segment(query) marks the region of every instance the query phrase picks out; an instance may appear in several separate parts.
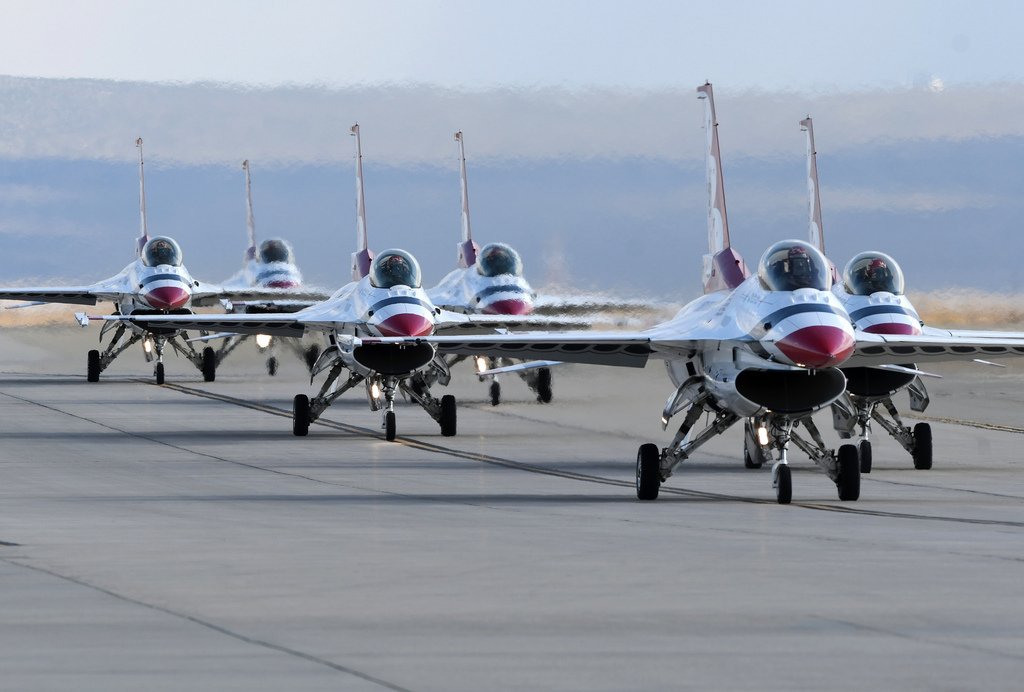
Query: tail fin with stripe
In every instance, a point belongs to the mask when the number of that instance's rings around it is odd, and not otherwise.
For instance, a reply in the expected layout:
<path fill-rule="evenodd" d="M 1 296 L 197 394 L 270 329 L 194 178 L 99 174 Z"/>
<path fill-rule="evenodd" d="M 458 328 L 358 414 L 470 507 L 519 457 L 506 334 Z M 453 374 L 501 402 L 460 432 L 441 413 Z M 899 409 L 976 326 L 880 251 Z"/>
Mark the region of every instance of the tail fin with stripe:
<path fill-rule="evenodd" d="M 140 235 L 137 241 L 136 256 L 141 257 L 143 248 L 149 239 L 146 212 L 144 174 L 143 141 L 141 137 L 136 139 L 136 144 L 139 154 L 139 174 L 140 196 Z"/>
<path fill-rule="evenodd" d="M 461 201 L 462 239 L 458 246 L 458 266 L 463 269 L 475 264 L 479 246 L 472 240 L 468 198 L 468 188 L 463 136 L 462 131 L 457 131 L 454 136 L 459 145 L 461 189 Z"/>
<path fill-rule="evenodd" d="M 814 140 L 812 118 L 809 116 L 800 122 L 801 128 L 807 133 L 806 142 L 809 225 L 809 241 L 825 255 L 825 250 L 818 173 L 816 163 L 816 152 Z M 829 258 L 829 264 L 833 282 L 838 282 L 838 270 Z"/>
<path fill-rule="evenodd" d="M 251 188 L 251 178 L 249 162 L 250 161 L 246 160 L 241 164 L 245 174 L 246 207 L 247 209 L 247 226 L 249 241 L 249 246 L 246 251 L 245 260 L 250 261 L 255 260 L 257 253 L 257 247 Z"/>
<path fill-rule="evenodd" d="M 357 205 L 357 250 L 352 255 L 352 280 L 357 281 L 368 275 L 373 258 L 373 254 L 368 248 L 368 243 L 366 227 L 365 207 L 363 189 L 363 179 L 361 145 L 359 125 L 355 123 L 350 130 L 356 141 L 356 183 Z"/>
<path fill-rule="evenodd" d="M 704 256 L 703 280 L 705 293 L 736 288 L 750 274 L 742 258 L 731 247 L 728 227 L 723 176 L 712 87 L 709 82 L 697 88 L 698 98 L 705 101 L 706 161 L 708 203 L 708 254 Z"/>

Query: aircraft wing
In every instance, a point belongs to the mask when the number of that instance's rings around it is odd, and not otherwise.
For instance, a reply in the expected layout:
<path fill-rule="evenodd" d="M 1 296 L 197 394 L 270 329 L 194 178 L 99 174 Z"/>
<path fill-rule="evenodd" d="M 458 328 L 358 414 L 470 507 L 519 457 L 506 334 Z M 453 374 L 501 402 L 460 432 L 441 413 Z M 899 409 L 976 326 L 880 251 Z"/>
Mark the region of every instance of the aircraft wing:
<path fill-rule="evenodd" d="M 229 288 L 224 286 L 209 284 L 202 284 L 193 292 L 192 305 L 198 307 L 217 305 L 222 300 L 245 302 L 255 302 L 272 307 L 278 301 L 288 305 L 294 306 L 296 301 L 301 301 L 309 305 L 326 300 L 331 294 L 317 289 L 301 290 L 248 287 Z"/>
<path fill-rule="evenodd" d="M 596 313 L 624 313 L 630 316 L 641 317 L 656 316 L 679 307 L 651 300 L 627 299 L 597 294 L 538 294 L 534 301 L 534 313 L 544 315 L 590 315 Z"/>
<path fill-rule="evenodd" d="M 979 359 L 985 360 L 1012 357 L 1024 357 L 1024 333 L 1016 332 L 943 330 L 928 328 L 921 336 L 870 334 L 858 331 L 855 352 L 843 367 L 914 363 L 918 365 L 948 361 L 969 361 Z"/>
<path fill-rule="evenodd" d="M 109 301 L 116 302 L 133 293 L 133 289 L 128 283 L 126 274 L 122 273 L 98 283 L 82 286 L 30 287 L 18 287 L 0 288 L 0 300 L 31 301 L 37 303 L 50 303 L 88 305 L 94 305 L 101 301 Z"/>
<path fill-rule="evenodd" d="M 585 329 L 591 326 L 590 321 L 582 318 L 562 316 L 519 315 L 464 314 L 441 309 L 435 324 L 435 332 L 443 334 L 477 334 L 499 330 L 520 329 L 547 330 L 552 331 L 556 330 Z"/>
<path fill-rule="evenodd" d="M 314 325 L 296 320 L 295 315 L 288 312 L 262 315 L 203 314 L 199 315 L 114 315 L 97 318 L 106 321 L 117 321 L 130 323 L 147 330 L 156 329 L 198 330 L 210 332 L 225 332 L 241 334 L 264 334 L 276 336 L 301 337 L 307 329 L 318 329 Z M 327 331 L 335 326 L 331 324 L 322 328 Z"/>

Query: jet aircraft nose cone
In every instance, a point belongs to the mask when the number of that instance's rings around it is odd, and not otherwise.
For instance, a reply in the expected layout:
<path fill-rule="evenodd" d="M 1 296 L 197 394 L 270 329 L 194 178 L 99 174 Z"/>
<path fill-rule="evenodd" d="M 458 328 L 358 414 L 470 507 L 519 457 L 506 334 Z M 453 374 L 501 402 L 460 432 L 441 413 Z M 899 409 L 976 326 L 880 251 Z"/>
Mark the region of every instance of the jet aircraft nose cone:
<path fill-rule="evenodd" d="M 383 336 L 423 336 L 431 334 L 434 326 L 432 321 L 424 316 L 412 313 L 401 313 L 390 316 L 377 324 L 377 328 Z"/>
<path fill-rule="evenodd" d="M 799 329 L 774 343 L 782 353 L 795 364 L 811 368 L 823 368 L 836 366 L 849 358 L 855 346 L 855 340 L 851 332 L 834 326 L 816 325 Z"/>
<path fill-rule="evenodd" d="M 161 286 L 152 289 L 143 295 L 149 305 L 157 309 L 175 309 L 183 307 L 188 301 L 190 297 L 190 292 L 181 287 L 175 286 Z"/>
<path fill-rule="evenodd" d="M 532 313 L 532 304 L 526 301 L 517 299 L 506 299 L 495 301 L 485 306 L 483 310 L 484 314 L 507 315 L 526 315 Z"/>

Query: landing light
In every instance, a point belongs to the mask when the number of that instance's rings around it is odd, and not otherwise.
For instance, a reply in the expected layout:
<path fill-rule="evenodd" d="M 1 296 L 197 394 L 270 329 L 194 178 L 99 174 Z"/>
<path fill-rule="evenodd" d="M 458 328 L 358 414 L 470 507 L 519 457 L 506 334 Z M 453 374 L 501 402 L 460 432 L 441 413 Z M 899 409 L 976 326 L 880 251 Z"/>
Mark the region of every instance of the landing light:
<path fill-rule="evenodd" d="M 376 381 L 371 386 L 371 395 L 373 399 L 380 399 L 381 395 L 381 390 L 379 385 Z"/>
<path fill-rule="evenodd" d="M 144 351 L 148 354 L 152 352 L 153 348 L 153 344 L 152 340 L 147 338 L 143 341 L 143 345 Z"/>
<path fill-rule="evenodd" d="M 762 447 L 767 446 L 769 441 L 768 436 L 768 432 L 765 426 L 760 426 L 757 430 L 758 442 Z"/>
<path fill-rule="evenodd" d="M 257 334 L 255 338 L 256 344 L 259 348 L 267 348 L 271 344 L 272 338 L 270 335 L 262 334 Z"/>
<path fill-rule="evenodd" d="M 476 359 L 476 368 L 478 373 L 482 372 L 487 369 L 487 361 L 485 357 L 478 356 Z"/>

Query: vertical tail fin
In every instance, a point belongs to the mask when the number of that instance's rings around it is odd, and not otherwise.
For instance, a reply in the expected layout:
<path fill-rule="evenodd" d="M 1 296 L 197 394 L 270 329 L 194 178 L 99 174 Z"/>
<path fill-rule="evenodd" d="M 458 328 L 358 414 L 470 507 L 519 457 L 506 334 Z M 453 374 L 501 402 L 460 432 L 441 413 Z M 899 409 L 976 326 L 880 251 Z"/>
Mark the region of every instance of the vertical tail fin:
<path fill-rule="evenodd" d="M 359 126 L 357 122 L 349 130 L 356 140 L 356 184 L 357 206 L 357 250 L 352 255 L 352 272 L 353 280 L 357 281 L 364 277 L 368 274 L 373 257 L 373 253 L 369 251 L 366 227 L 365 208 L 363 189 L 363 179 L 361 145 Z"/>
<path fill-rule="evenodd" d="M 462 131 L 457 131 L 454 136 L 459 145 L 461 186 L 461 203 L 462 239 L 458 246 L 458 267 L 465 268 L 472 266 L 476 261 L 476 257 L 479 247 L 472 239 L 468 198 L 468 188 L 463 136 Z"/>
<path fill-rule="evenodd" d="M 251 177 L 249 161 L 245 160 L 241 163 L 245 174 L 245 183 L 247 214 L 247 226 L 249 241 L 249 246 L 246 251 L 245 258 L 246 261 L 251 261 L 255 259 L 257 254 L 257 247 L 251 188 Z"/>
<path fill-rule="evenodd" d="M 809 115 L 806 119 L 800 121 L 801 128 L 807 133 L 806 142 L 807 166 L 807 181 L 809 200 L 809 241 L 814 245 L 824 254 L 825 252 L 817 171 L 812 119 Z"/>
<path fill-rule="evenodd" d="M 140 235 L 137 241 L 136 256 L 140 257 L 142 253 L 142 249 L 149 240 L 146 211 L 144 172 L 143 145 L 143 141 L 141 137 L 136 139 L 136 144 L 139 154 L 139 174 L 140 196 Z"/>
<path fill-rule="evenodd" d="M 809 221 L 809 242 L 825 254 L 825 249 L 821 209 L 819 179 L 816 162 L 816 150 L 814 140 L 812 119 L 809 115 L 806 119 L 800 121 L 801 128 L 806 132 L 807 178 Z M 828 260 L 833 283 L 839 283 L 839 272 L 832 260 Z"/>
<path fill-rule="evenodd" d="M 735 288 L 749 275 L 743 260 L 731 247 L 728 225 L 720 150 L 713 96 L 712 84 L 707 82 L 697 88 L 698 98 L 705 101 L 706 160 L 708 217 L 708 254 L 704 255 L 703 270 L 704 293 Z"/>

